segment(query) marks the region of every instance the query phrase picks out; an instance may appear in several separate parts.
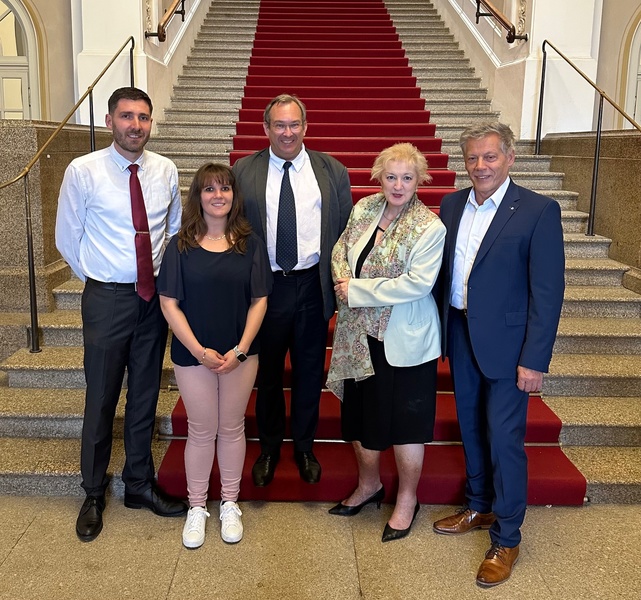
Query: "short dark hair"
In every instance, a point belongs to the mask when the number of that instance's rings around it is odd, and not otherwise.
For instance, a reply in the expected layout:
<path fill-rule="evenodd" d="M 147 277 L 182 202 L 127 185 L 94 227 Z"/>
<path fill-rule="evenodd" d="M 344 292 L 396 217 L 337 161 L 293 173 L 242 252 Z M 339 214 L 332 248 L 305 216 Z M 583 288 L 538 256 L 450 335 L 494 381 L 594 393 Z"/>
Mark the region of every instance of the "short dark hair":
<path fill-rule="evenodd" d="M 280 105 L 294 103 L 299 107 L 301 114 L 301 118 L 303 125 L 306 123 L 306 106 L 297 96 L 288 94 L 281 94 L 270 101 L 264 112 L 264 123 L 268 125 L 270 124 L 270 113 L 272 108 L 276 105 Z"/>
<path fill-rule="evenodd" d="M 118 103 L 122 99 L 131 100 L 135 101 L 142 100 L 148 103 L 150 116 L 153 111 L 152 101 L 146 92 L 134 87 L 124 87 L 115 90 L 112 94 L 108 101 L 108 111 L 110 115 L 113 115 Z"/>

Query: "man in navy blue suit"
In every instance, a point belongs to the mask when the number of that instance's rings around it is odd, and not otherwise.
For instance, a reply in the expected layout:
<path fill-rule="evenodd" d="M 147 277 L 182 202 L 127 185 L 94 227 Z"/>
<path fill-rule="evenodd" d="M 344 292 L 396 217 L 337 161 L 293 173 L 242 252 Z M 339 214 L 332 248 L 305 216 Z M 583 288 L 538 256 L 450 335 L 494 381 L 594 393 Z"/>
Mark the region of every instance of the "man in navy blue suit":
<path fill-rule="evenodd" d="M 556 201 L 516 185 L 508 174 L 515 159 L 514 136 L 509 126 L 499 123 L 485 123 L 468 129 L 461 134 L 460 143 L 472 187 L 447 195 L 441 203 L 440 216 L 447 229 L 443 262 L 435 295 L 439 304 L 442 324 L 442 353 L 449 357 L 466 464 L 466 505 L 454 515 L 436 521 L 433 527 L 436 532 L 447 535 L 462 534 L 478 528 L 488 528 L 492 544 L 479 568 L 476 581 L 482 587 L 494 586 L 508 579 L 517 560 L 527 501 L 527 459 L 524 446 L 529 392 L 539 392 L 550 362 L 564 295 L 564 251 L 560 207 Z"/>

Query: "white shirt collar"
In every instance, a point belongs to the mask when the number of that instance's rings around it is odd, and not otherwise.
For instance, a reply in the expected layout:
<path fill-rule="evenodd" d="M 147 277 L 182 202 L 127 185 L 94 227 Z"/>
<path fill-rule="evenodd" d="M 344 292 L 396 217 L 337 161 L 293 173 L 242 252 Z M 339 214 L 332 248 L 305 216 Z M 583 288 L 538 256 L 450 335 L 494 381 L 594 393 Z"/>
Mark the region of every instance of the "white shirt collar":
<path fill-rule="evenodd" d="M 506 194 L 508 188 L 511 181 L 509 175 L 506 179 L 490 198 L 487 199 L 492 202 L 495 206 L 497 210 Z M 479 206 L 476 200 L 474 188 L 472 187 L 469 194 L 467 202 L 471 204 L 476 208 L 480 207 Z"/>
<path fill-rule="evenodd" d="M 306 158 L 306 152 L 304 143 L 299 154 L 295 158 L 290 161 L 297 172 L 301 170 Z M 277 167 L 279 171 L 283 171 L 283 166 L 286 160 L 275 155 L 272 150 L 271 145 L 269 149 L 270 157 L 270 161 Z"/>

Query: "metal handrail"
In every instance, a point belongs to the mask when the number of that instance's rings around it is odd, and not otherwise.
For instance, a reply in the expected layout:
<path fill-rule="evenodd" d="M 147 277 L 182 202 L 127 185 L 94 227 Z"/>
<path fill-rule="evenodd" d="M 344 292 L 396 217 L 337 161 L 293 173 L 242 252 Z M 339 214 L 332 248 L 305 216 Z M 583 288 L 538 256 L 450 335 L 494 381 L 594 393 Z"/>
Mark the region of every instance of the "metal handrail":
<path fill-rule="evenodd" d="M 476 24 L 478 24 L 481 17 L 492 17 L 507 31 L 506 40 L 508 43 L 512 43 L 517 40 L 523 40 L 527 41 L 528 37 L 527 33 L 523 34 L 517 34 L 515 26 L 509 21 L 505 15 L 490 2 L 487 0 L 476 0 L 477 7 L 476 12 Z M 489 12 L 485 13 L 480 13 L 482 4 Z"/>
<path fill-rule="evenodd" d="M 182 18 L 182 22 L 184 22 L 186 13 L 184 5 L 185 0 L 174 0 L 171 6 L 167 9 L 158 25 L 156 32 L 149 32 L 145 31 L 145 38 L 153 37 L 157 37 L 160 42 L 166 41 L 167 34 L 166 36 L 168 25 L 176 14 L 180 14 Z M 179 11 L 178 7 L 179 3 L 181 7 Z"/>
<path fill-rule="evenodd" d="M 23 179 L 25 188 L 25 203 L 29 282 L 31 325 L 31 353 L 40 352 L 36 286 L 35 262 L 34 260 L 31 206 L 28 181 L 29 173 L 33 167 L 40 159 L 43 154 L 84 101 L 89 95 L 90 115 L 90 143 L 91 151 L 95 151 L 95 128 L 93 106 L 93 91 L 96 85 L 116 60 L 128 44 L 131 44 L 130 53 L 130 81 L 132 88 L 134 84 L 134 68 L 133 53 L 135 45 L 135 38 L 131 35 L 115 54 L 103 70 L 93 82 L 56 129 L 21 172 L 17 176 L 10 180 L 0 184 L 0 190 L 5 188 Z"/>
<path fill-rule="evenodd" d="M 547 61 L 546 45 L 550 47 L 562 58 L 590 85 L 598 92 L 600 98 L 597 123 L 595 152 L 593 168 L 591 196 L 586 236 L 594 236 L 594 230 L 597 189 L 602 128 L 603 106 L 604 99 L 637 129 L 641 133 L 641 126 L 629 115 L 566 56 L 547 39 L 542 44 L 543 59 L 542 64 L 539 104 L 535 149 L 535 154 L 540 155 L 544 92 Z"/>

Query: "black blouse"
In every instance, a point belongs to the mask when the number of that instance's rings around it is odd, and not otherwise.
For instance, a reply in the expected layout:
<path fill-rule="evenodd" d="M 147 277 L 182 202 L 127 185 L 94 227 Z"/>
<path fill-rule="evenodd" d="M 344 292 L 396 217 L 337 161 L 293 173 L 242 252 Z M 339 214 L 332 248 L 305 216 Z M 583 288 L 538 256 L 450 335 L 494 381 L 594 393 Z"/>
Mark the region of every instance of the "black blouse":
<path fill-rule="evenodd" d="M 200 247 L 188 249 L 182 253 L 178 251 L 176 235 L 171 239 L 165 251 L 157 283 L 158 294 L 176 299 L 198 341 L 204 346 L 224 354 L 239 343 L 244 330 L 251 299 L 267 296 L 271 293 L 273 280 L 265 243 L 253 232 L 248 240 L 246 254 L 231 251 L 211 252 Z M 171 346 L 171 360 L 179 366 L 194 366 L 200 364 L 174 335 Z M 257 354 L 258 342 L 255 338 L 247 354 Z"/>

